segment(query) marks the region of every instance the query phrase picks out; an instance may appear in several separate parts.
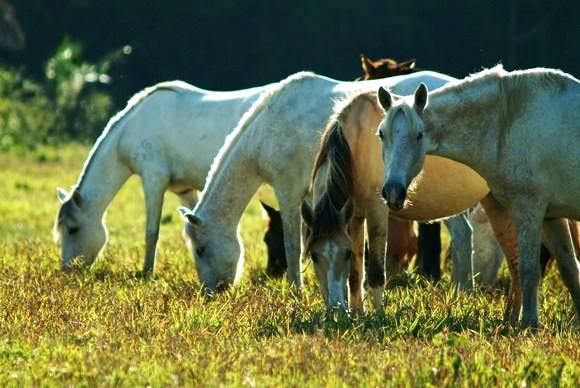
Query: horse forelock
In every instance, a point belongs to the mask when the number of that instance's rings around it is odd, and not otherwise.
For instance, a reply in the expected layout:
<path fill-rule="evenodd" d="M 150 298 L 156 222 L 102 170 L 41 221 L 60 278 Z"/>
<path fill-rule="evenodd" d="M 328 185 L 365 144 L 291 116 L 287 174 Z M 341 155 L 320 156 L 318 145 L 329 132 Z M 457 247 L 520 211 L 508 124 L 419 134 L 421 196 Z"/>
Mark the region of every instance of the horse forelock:
<path fill-rule="evenodd" d="M 323 237 L 327 237 L 333 234 L 341 228 L 343 222 L 340 209 L 336 207 L 329 195 L 323 195 L 314 207 L 314 215 L 312 224 L 310 226 L 310 235 L 308 240 L 312 243 L 317 241 Z"/>
<path fill-rule="evenodd" d="M 404 103 L 395 106 L 391 108 L 387 111 L 386 117 L 386 121 L 391 128 L 393 123 L 393 122 L 397 116 L 402 114 L 408 125 L 407 127 L 409 131 L 411 136 L 417 135 L 420 117 L 412 105 Z"/>

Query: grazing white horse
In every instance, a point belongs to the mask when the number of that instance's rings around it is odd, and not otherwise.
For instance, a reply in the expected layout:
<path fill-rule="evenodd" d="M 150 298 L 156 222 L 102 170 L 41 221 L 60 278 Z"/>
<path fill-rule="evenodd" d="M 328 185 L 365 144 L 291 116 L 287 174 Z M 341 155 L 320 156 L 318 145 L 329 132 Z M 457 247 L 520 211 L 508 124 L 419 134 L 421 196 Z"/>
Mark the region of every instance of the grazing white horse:
<path fill-rule="evenodd" d="M 272 186 L 280 204 L 289 279 L 294 285 L 301 286 L 301 227 L 300 204 L 308 192 L 309 178 L 321 135 L 326 123 L 333 112 L 335 100 L 344 98 L 355 91 L 372 91 L 382 85 L 400 92 L 414 90 L 419 83 L 424 82 L 435 88 L 447 83 L 453 78 L 434 72 L 422 72 L 379 80 L 356 82 L 342 82 L 311 73 L 303 72 L 291 76 L 263 95 L 244 116 L 215 159 L 199 201 L 193 211 L 181 207 L 180 212 L 192 224 L 188 231 L 200 279 L 208 289 L 237 282 L 243 266 L 243 249 L 238 231 L 239 220 L 249 201 L 260 185 L 266 183 Z"/>
<path fill-rule="evenodd" d="M 201 190 L 213 159 L 224 142 L 226 136 L 260 95 L 272 85 L 231 92 L 216 92 L 203 90 L 180 81 L 159 83 L 142 91 L 131 98 L 125 108 L 111 119 L 91 151 L 76 184 L 70 194 L 61 188 L 57 190 L 61 205 L 54 227 L 55 237 L 62 241 L 61 264 L 64 269 L 68 268 L 73 258 L 80 257 L 82 264 L 88 265 L 92 264 L 106 243 L 107 233 L 103 219 L 104 212 L 120 188 L 131 175 L 136 174 L 141 177 L 146 201 L 146 252 L 143 270 L 151 273 L 154 268 L 164 191 L 169 190 L 179 195 L 183 206 L 193 206 L 197 196 L 197 190 Z"/>
<path fill-rule="evenodd" d="M 386 163 L 384 195 L 392 209 L 397 210 L 403 208 L 407 189 L 421 170 L 427 154 L 443 156 L 463 163 L 473 168 L 486 180 L 496 201 L 511 213 L 516 226 L 520 261 L 520 273 L 523 298 L 523 325 L 536 327 L 539 323 L 538 304 L 538 289 L 540 278 L 539 252 L 542 226 L 548 246 L 556 258 L 561 275 L 572 297 L 577 319 L 580 324 L 580 270 L 575 255 L 567 222 L 564 217 L 580 220 L 580 81 L 560 71 L 540 68 L 522 71 L 506 72 L 500 65 L 435 91 L 428 96 L 426 85 L 419 85 L 414 96 L 406 97 L 393 96 L 385 89 L 379 89 L 379 99 L 387 114 L 377 130 L 384 136 L 384 152 L 391 157 Z"/>

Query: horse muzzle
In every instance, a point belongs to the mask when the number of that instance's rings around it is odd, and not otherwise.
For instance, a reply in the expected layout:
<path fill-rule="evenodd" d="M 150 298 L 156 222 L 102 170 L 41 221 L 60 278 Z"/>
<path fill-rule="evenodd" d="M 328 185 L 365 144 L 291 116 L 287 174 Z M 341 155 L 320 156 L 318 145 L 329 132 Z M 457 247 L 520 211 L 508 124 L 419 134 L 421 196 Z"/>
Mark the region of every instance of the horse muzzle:
<path fill-rule="evenodd" d="M 404 206 L 407 194 L 407 190 L 405 186 L 397 182 L 388 181 L 383 188 L 382 193 L 383 198 L 387 203 L 390 209 L 394 211 L 400 211 Z"/>

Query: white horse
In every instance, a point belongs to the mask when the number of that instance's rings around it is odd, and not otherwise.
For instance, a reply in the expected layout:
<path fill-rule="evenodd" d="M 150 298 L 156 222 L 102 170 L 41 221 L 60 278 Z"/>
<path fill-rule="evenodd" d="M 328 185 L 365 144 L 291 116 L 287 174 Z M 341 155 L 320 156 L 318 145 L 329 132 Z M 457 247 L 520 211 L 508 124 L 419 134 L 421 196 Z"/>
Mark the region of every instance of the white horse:
<path fill-rule="evenodd" d="M 580 323 L 580 270 L 576 260 L 567 222 L 564 217 L 580 220 L 580 81 L 560 71 L 540 68 L 522 71 L 506 72 L 500 65 L 435 91 L 428 97 L 426 85 L 420 85 L 412 97 L 394 97 L 385 89 L 379 89 L 379 100 L 387 113 L 378 130 L 384 137 L 384 152 L 390 159 L 386 162 L 384 195 L 392 209 L 397 210 L 404 206 L 407 189 L 421 170 L 427 154 L 443 156 L 463 163 L 473 168 L 487 181 L 494 199 L 511 213 L 516 226 L 520 261 L 521 286 L 523 295 L 523 325 L 538 326 L 538 289 L 540 278 L 539 255 L 542 225 L 548 247 L 556 258 L 561 275 L 572 296 L 578 322 Z"/>
<path fill-rule="evenodd" d="M 280 204 L 289 279 L 294 285 L 301 286 L 301 226 L 300 205 L 308 190 L 309 178 L 321 135 L 326 123 L 333 112 L 334 101 L 360 90 L 376 90 L 381 84 L 400 92 L 414 90 L 419 83 L 424 82 L 435 88 L 447 83 L 453 78 L 434 72 L 422 72 L 379 80 L 356 82 L 341 82 L 311 73 L 302 72 L 291 76 L 263 95 L 244 116 L 215 159 L 199 201 L 193 211 L 181 207 L 180 212 L 193 225 L 188 230 L 200 280 L 210 289 L 237 282 L 243 266 L 243 249 L 238 231 L 239 220 L 249 201 L 260 185 L 266 183 L 272 186 Z"/>
<path fill-rule="evenodd" d="M 106 243 L 107 233 L 103 219 L 104 212 L 125 181 L 133 174 L 139 175 L 142 180 L 146 204 L 146 252 L 144 266 L 144 272 L 152 272 L 154 268 L 164 191 L 169 190 L 179 195 L 183 206 L 194 206 L 197 195 L 196 190 L 201 190 L 212 161 L 228 134 L 260 95 L 272 85 L 231 92 L 216 92 L 203 90 L 179 81 L 161 83 L 146 89 L 133 96 L 123 110 L 112 118 L 92 149 L 76 184 L 70 194 L 61 188 L 56 191 L 62 204 L 58 213 L 54 229 L 56 238 L 62 240 L 61 264 L 65 270 L 69 267 L 73 258 L 80 257 L 82 264 L 88 265 L 92 264 Z"/>

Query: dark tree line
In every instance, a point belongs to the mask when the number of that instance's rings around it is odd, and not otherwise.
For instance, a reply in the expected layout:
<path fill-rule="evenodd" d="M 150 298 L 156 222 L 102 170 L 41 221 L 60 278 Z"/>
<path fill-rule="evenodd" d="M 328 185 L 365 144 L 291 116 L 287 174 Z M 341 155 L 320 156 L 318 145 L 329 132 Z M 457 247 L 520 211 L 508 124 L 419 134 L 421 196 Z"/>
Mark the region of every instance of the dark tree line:
<path fill-rule="evenodd" d="M 46 62 L 65 38 L 81 44 L 86 61 L 97 60 L 125 46 L 127 55 L 109 70 L 113 81 L 109 87 L 118 104 L 141 87 L 163 80 L 182 79 L 208 89 L 234 89 L 272 82 L 300 70 L 311 70 L 339 79 L 352 79 L 360 74 L 359 52 L 365 52 L 372 58 L 388 56 L 398 59 L 417 58 L 418 66 L 460 76 L 502 62 L 508 68 L 542 66 L 557 67 L 575 75 L 580 64 L 580 22 L 580 2 L 572 0 L 546 0 L 432 1 L 410 0 L 403 1 L 275 0 L 174 0 L 170 1 L 114 0 L 0 0 L 0 4 L 10 2 L 26 37 L 24 46 L 16 51 L 1 51 L 3 64 L 20 67 L 31 77 L 42 78 Z"/>

